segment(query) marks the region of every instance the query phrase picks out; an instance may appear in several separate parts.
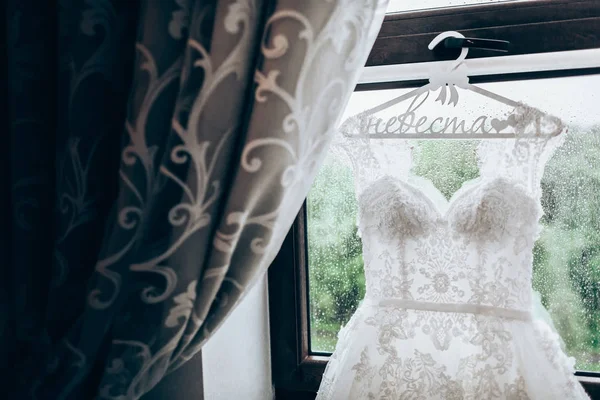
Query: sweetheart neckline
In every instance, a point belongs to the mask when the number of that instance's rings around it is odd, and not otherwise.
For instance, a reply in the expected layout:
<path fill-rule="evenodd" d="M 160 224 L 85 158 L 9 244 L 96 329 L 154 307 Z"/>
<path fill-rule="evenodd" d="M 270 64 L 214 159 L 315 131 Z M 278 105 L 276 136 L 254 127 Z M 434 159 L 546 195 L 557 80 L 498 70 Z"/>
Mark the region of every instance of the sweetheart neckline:
<path fill-rule="evenodd" d="M 415 178 L 420 179 L 424 183 L 431 187 L 442 200 L 443 198 L 443 209 L 428 195 L 424 189 L 417 184 L 414 184 L 408 181 L 404 181 L 399 178 L 393 178 L 402 184 L 406 185 L 421 195 L 435 211 L 439 219 L 447 220 L 451 211 L 460 197 L 469 192 L 469 189 L 476 189 L 484 180 L 482 176 L 467 180 L 461 183 L 457 190 L 447 199 L 441 191 L 433 182 L 431 179 L 412 174 L 410 174 L 408 179 Z M 495 177 L 489 181 L 491 181 L 499 177 Z"/>
<path fill-rule="evenodd" d="M 394 183 L 406 186 L 425 200 L 436 215 L 436 220 L 439 221 L 449 222 L 451 213 L 460 199 L 467 195 L 472 191 L 499 181 L 507 181 L 512 186 L 517 189 L 522 189 L 516 184 L 516 180 L 512 180 L 506 177 L 497 176 L 486 179 L 482 176 L 464 181 L 448 200 L 443 194 L 433 183 L 430 179 L 416 175 L 412 175 L 412 177 L 417 177 L 431 186 L 445 201 L 445 209 L 443 212 L 440 208 L 422 188 L 417 185 L 392 175 L 386 174 L 373 181 L 372 184 L 389 177 Z M 536 199 L 524 190 L 525 196 L 537 205 Z M 366 192 L 370 185 L 360 193 Z"/>
<path fill-rule="evenodd" d="M 463 182 L 457 190 L 452 195 L 450 199 L 446 199 L 442 192 L 436 187 L 430 179 L 418 176 L 418 177 L 431 186 L 444 200 L 444 210 L 441 209 L 422 188 L 417 185 L 396 177 L 392 177 L 396 183 L 405 185 L 411 189 L 424 199 L 435 213 L 438 221 L 440 220 L 445 222 L 449 221 L 451 213 L 454 209 L 457 202 L 463 197 L 469 193 L 469 189 L 474 190 L 481 186 L 484 180 L 481 176 Z M 491 181 L 499 178 L 494 178 Z"/>

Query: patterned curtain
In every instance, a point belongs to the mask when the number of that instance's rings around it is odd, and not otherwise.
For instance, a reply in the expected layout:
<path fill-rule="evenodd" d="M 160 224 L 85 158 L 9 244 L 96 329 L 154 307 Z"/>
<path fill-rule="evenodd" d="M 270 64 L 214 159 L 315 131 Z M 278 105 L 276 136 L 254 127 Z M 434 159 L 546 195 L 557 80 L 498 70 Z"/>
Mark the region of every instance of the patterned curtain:
<path fill-rule="evenodd" d="M 7 0 L 8 84 L 5 97 L 8 118 L 0 152 L 2 181 L 0 332 L 4 382 L 9 382 L 8 399 L 137 399 L 195 355 L 273 260 L 302 203 L 325 154 L 331 136 L 382 23 L 387 0 L 60 0 Z"/>

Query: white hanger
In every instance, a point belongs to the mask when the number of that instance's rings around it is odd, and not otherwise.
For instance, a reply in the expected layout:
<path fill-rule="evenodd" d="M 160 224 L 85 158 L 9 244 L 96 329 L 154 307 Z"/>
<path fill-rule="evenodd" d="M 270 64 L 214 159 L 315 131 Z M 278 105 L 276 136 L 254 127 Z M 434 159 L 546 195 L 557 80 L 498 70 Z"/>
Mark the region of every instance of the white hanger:
<path fill-rule="evenodd" d="M 434 72 L 431 77 L 429 83 L 419 88 L 360 113 L 349 120 L 358 121 L 358 131 L 342 133 L 351 136 L 356 135 L 361 137 L 376 138 L 429 139 L 480 139 L 530 137 L 550 137 L 560 135 L 566 126 L 560 119 L 517 101 L 512 100 L 469 83 L 465 62 L 469 49 L 463 46 L 460 54 L 456 60 L 448 65 L 446 69 Z M 431 126 L 426 123 L 415 127 L 415 131 L 411 133 L 409 125 L 406 120 L 406 114 L 400 114 L 385 121 L 373 117 L 373 114 L 389 108 L 399 103 L 412 99 L 413 104 L 417 99 L 426 99 L 432 93 L 440 91 L 437 100 L 446 105 L 456 107 L 460 96 L 456 87 L 471 91 L 513 108 L 513 112 L 503 119 L 493 118 L 483 115 L 475 119 L 470 129 L 460 131 L 456 128 L 461 124 L 454 123 L 452 130 L 447 122 L 444 129 L 433 129 L 436 117 L 431 118 L 433 122 Z M 436 36 L 427 47 L 432 50 L 448 37 L 465 38 L 461 33 L 453 31 L 447 31 Z M 476 125 L 481 129 L 475 130 Z M 470 124 L 466 123 L 463 128 Z"/>
<path fill-rule="evenodd" d="M 460 38 L 465 38 L 465 36 L 458 32 L 454 31 L 447 31 L 440 34 L 433 39 L 428 46 L 428 50 L 434 50 L 441 42 L 447 38 L 453 37 Z M 458 57 L 455 61 L 455 66 L 451 69 L 455 69 L 463 63 L 467 56 L 469 49 L 465 47 L 463 47 Z"/>

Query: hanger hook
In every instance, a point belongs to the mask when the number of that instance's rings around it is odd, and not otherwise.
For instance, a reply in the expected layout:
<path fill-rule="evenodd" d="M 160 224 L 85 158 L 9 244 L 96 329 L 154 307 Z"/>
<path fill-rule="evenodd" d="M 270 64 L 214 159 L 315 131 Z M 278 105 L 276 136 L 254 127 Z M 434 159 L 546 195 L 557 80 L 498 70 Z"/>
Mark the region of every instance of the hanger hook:
<path fill-rule="evenodd" d="M 433 50 L 437 45 L 447 38 L 451 37 L 460 38 L 465 38 L 465 36 L 458 32 L 454 31 L 447 31 L 438 35 L 432 40 L 428 46 L 428 50 Z M 455 69 L 459 65 L 466 59 L 469 48 L 463 47 L 459 56 L 456 60 L 456 64 Z"/>

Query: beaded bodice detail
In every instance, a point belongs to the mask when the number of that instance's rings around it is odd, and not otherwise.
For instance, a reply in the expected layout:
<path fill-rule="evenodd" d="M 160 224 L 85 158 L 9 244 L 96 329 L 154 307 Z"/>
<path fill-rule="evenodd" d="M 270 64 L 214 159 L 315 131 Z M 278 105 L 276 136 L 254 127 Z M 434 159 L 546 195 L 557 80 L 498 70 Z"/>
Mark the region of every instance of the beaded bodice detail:
<path fill-rule="evenodd" d="M 359 208 L 359 232 L 362 238 L 367 290 L 366 297 L 373 299 L 394 298 L 426 302 L 470 304 L 529 310 L 531 300 L 532 249 L 539 232 L 539 221 L 542 214 L 540 181 L 544 165 L 554 149 L 560 144 L 561 138 L 490 139 L 479 142 L 477 153 L 480 177 L 464 183 L 449 200 L 428 180 L 411 174 L 414 144 L 404 139 L 361 139 L 340 137 L 334 145 L 334 154 L 344 155 L 353 167 Z"/>
<path fill-rule="evenodd" d="M 537 202 L 519 186 L 505 178 L 480 179 L 464 186 L 447 202 L 441 202 L 441 193 L 436 194 L 444 208 L 437 206 L 425 190 L 411 183 L 387 175 L 372 183 L 359 196 L 360 229 L 363 241 L 368 298 L 395 298 L 444 303 L 471 303 L 506 308 L 528 309 L 530 305 L 532 248 L 537 235 L 537 224 L 540 214 Z M 435 194 L 433 185 L 422 182 Z"/>

